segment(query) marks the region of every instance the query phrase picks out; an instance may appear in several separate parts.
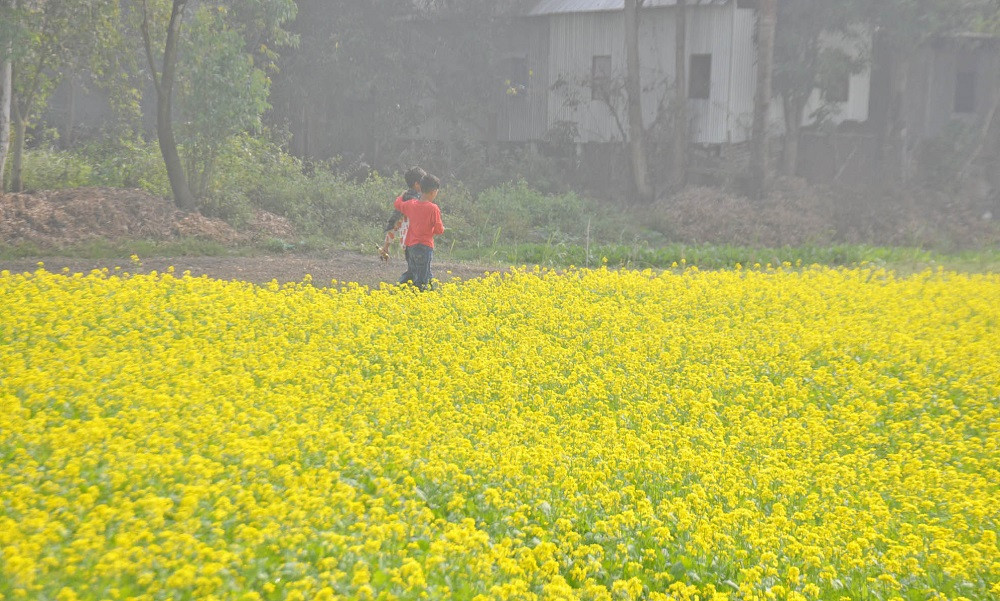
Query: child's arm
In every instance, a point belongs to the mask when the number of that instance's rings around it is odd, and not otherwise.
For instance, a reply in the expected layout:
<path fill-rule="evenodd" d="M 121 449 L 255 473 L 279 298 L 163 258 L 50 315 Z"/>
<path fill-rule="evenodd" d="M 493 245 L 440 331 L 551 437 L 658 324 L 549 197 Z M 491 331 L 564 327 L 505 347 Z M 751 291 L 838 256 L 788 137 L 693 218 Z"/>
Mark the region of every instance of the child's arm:
<path fill-rule="evenodd" d="M 435 213 L 435 221 L 432 232 L 434 236 L 442 234 L 445 230 L 443 225 L 439 208 L 436 208 Z"/>

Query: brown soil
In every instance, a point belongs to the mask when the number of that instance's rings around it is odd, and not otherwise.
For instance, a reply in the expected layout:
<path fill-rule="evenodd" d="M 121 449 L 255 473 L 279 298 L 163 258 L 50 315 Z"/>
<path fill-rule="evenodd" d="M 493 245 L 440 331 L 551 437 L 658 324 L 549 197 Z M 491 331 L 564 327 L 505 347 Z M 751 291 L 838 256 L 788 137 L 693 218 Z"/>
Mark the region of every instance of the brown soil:
<path fill-rule="evenodd" d="M 245 229 L 238 231 L 224 221 L 181 211 L 170 201 L 136 189 L 80 188 L 17 194 L 0 194 L 0 241 L 7 243 L 34 243 L 44 247 L 57 247 L 97 238 L 112 240 L 129 239 L 167 240 L 188 237 L 210 240 L 225 244 L 252 241 L 269 237 L 289 237 L 295 230 L 285 218 L 263 211 L 255 211 Z"/>
<path fill-rule="evenodd" d="M 957 196 L 929 190 L 913 190 L 890 193 L 863 193 L 847 189 L 836 189 L 808 185 L 803 179 L 783 178 L 775 182 L 772 192 L 765 198 L 756 201 L 720 188 L 691 187 L 676 195 L 659 201 L 652 209 L 649 221 L 654 229 L 665 232 L 672 240 L 689 243 L 708 243 L 774 247 L 808 244 L 826 245 L 836 243 L 931 247 L 986 248 L 1000 244 L 1000 221 L 991 202 L 976 202 Z"/>
<path fill-rule="evenodd" d="M 345 252 L 325 254 L 261 256 L 255 257 L 158 257 L 141 259 L 141 266 L 137 266 L 128 259 L 114 259 L 94 260 L 71 258 L 44 258 L 44 268 L 50 272 L 59 272 L 65 269 L 73 273 L 87 273 L 92 270 L 105 268 L 132 273 L 164 272 L 172 266 L 178 276 L 188 269 L 192 276 L 206 275 L 215 279 L 247 281 L 263 285 L 275 279 L 280 283 L 302 281 L 307 273 L 316 287 L 330 286 L 333 279 L 339 282 L 354 282 L 376 288 L 382 283 L 395 283 L 406 267 L 402 258 L 394 258 L 388 263 L 382 263 L 377 257 Z M 470 279 L 498 269 L 473 264 L 435 261 L 433 265 L 434 276 L 441 281 L 449 281 L 453 278 Z M 16 260 L 0 260 L 0 269 L 18 273 L 37 270 L 38 259 L 20 259 Z"/>

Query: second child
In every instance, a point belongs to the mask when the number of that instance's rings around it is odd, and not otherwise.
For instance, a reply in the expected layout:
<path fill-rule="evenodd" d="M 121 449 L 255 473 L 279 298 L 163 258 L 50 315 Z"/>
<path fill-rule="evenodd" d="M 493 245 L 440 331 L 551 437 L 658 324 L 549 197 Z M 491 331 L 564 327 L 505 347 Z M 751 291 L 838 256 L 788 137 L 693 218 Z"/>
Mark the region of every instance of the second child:
<path fill-rule="evenodd" d="M 404 242 L 406 248 L 407 272 L 403 275 L 404 281 L 408 281 L 421 290 L 429 289 L 432 276 L 431 267 L 434 245 L 434 237 L 443 233 L 444 228 L 439 207 L 434 203 L 440 187 L 439 178 L 428 174 L 420 180 L 420 198 L 404 201 L 402 196 L 395 201 L 395 208 L 407 218 L 409 223 Z"/>
<path fill-rule="evenodd" d="M 380 258 L 384 261 L 389 260 L 389 248 L 394 239 L 400 239 L 400 243 L 404 243 L 407 226 L 407 218 L 396 209 L 384 228 L 385 236 L 384 244 L 379 248 Z M 427 174 L 422 168 L 415 166 L 407 170 L 404 177 L 408 189 L 397 198 L 406 201 L 418 198 L 420 194 L 420 179 Z"/>

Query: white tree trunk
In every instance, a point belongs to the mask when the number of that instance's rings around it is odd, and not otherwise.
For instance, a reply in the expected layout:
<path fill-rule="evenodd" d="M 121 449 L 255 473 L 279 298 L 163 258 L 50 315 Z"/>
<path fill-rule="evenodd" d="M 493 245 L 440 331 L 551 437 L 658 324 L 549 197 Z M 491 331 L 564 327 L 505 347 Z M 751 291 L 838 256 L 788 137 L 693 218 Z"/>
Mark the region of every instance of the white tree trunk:
<path fill-rule="evenodd" d="M 0 64 L 0 195 L 5 190 L 4 183 L 4 176 L 7 156 L 10 145 L 11 112 L 12 90 L 12 63 L 10 56 L 10 46 L 4 50 L 5 59 Z"/>

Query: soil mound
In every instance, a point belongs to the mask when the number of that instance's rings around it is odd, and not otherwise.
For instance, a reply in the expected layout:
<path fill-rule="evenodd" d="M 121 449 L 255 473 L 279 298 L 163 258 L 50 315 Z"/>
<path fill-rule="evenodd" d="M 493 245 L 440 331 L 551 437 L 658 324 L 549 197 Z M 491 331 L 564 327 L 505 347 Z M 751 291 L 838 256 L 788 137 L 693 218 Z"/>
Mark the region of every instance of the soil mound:
<path fill-rule="evenodd" d="M 847 243 L 895 246 L 931 246 L 990 247 L 1000 243 L 1000 222 L 988 206 L 928 190 L 876 194 L 811 186 L 801 179 L 783 178 L 776 182 L 770 194 L 762 199 L 751 199 L 721 188 L 690 187 L 678 194 L 661 200 L 653 206 L 649 217 L 651 226 L 675 240 L 690 243 L 708 243 L 776 247 L 788 245 Z"/>
<path fill-rule="evenodd" d="M 178 210 L 172 202 L 137 189 L 79 188 L 0 195 L 0 241 L 8 243 L 34 243 L 45 246 L 62 246 L 92 239 L 120 240 L 127 239 L 169 240 L 187 237 L 209 240 L 225 244 L 244 242 L 270 237 L 286 238 L 294 235 L 294 229 L 286 219 L 268 212 L 256 210 L 244 229 L 237 230 L 224 221 Z"/>

